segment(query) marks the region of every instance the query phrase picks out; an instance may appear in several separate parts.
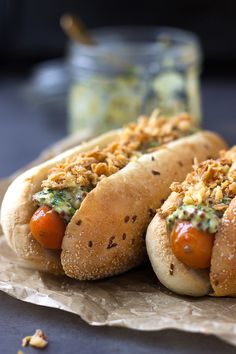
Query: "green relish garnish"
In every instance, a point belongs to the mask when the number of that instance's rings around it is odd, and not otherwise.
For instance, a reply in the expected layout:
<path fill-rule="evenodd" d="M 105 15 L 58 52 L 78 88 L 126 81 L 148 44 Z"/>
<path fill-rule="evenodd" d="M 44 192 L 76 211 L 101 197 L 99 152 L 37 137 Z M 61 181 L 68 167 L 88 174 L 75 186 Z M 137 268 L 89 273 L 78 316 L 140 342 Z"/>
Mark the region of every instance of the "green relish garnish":
<path fill-rule="evenodd" d="M 166 219 L 168 229 L 171 230 L 176 222 L 184 220 L 186 221 L 190 221 L 193 226 L 194 227 L 199 230 L 211 233 L 216 233 L 220 222 L 220 217 L 214 209 L 208 206 L 204 205 L 197 205 L 199 206 L 191 205 L 182 205 L 177 209 L 170 215 Z"/>

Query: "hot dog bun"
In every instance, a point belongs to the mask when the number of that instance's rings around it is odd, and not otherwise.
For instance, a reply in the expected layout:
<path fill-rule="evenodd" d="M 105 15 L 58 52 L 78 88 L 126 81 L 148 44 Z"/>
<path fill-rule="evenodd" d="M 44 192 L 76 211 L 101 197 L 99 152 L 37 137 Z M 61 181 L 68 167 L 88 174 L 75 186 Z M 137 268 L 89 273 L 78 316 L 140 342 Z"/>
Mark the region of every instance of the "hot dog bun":
<path fill-rule="evenodd" d="M 147 229 L 146 241 L 148 254 L 154 271 L 161 282 L 169 289 L 179 294 L 195 296 L 202 296 L 208 294 L 212 296 L 227 296 L 236 297 L 236 202 L 236 197 L 233 198 L 223 215 L 220 225 L 215 237 L 211 258 L 211 262 L 210 269 L 202 270 L 195 270 L 186 266 L 174 256 L 170 243 L 169 236 L 166 224 L 166 211 L 178 203 L 178 193 L 173 192 L 159 210 Z"/>
<path fill-rule="evenodd" d="M 175 257 L 172 251 L 167 230 L 165 219 L 162 214 L 161 209 L 153 219 L 147 229 L 146 242 L 148 255 L 154 271 L 161 283 L 174 292 L 181 295 L 198 296 L 202 296 L 208 294 L 210 290 L 209 271 L 201 270 L 194 270 L 186 266 Z"/>
<path fill-rule="evenodd" d="M 211 266 L 210 277 L 211 285 L 213 289 L 215 296 L 236 296 L 236 196 L 231 202 L 224 215 L 222 221 L 220 228 L 215 237 L 211 261 Z"/>
<path fill-rule="evenodd" d="M 41 270 L 50 272 L 56 274 L 63 274 L 64 272 L 61 265 L 60 256 L 60 251 L 52 251 L 44 248 L 31 236 L 29 225 L 30 220 L 36 208 L 32 202 L 32 198 L 33 194 L 40 190 L 42 181 L 46 176 L 50 168 L 60 161 L 79 152 L 90 150 L 97 146 L 102 147 L 113 141 L 119 134 L 119 130 L 115 131 L 112 131 L 81 145 L 67 151 L 44 163 L 30 169 L 15 179 L 8 189 L 4 197 L 1 208 L 1 224 L 8 243 L 18 256 L 26 260 L 29 266 Z"/>
<path fill-rule="evenodd" d="M 115 174 L 101 181 L 98 185 L 85 199 L 80 208 L 75 214 L 67 228 L 62 247 L 62 265 L 67 275 L 80 279 L 97 279 L 125 271 L 143 262 L 146 256 L 145 244 L 143 235 L 150 220 L 150 209 L 155 210 L 169 194 L 169 186 L 173 180 L 181 181 L 191 168 L 193 156 L 202 161 L 206 156 L 217 156 L 224 143 L 214 133 L 202 132 L 170 143 L 166 147 L 151 154 L 144 155 L 136 162 L 132 162 Z M 158 171 L 158 174 L 153 174 L 152 171 Z"/>
<path fill-rule="evenodd" d="M 146 257 L 145 243 L 143 236 L 154 210 L 160 206 L 165 198 L 169 195 L 169 185 L 173 180 L 182 181 L 186 174 L 191 169 L 193 157 L 197 157 L 200 162 L 210 156 L 217 157 L 219 150 L 225 147 L 223 140 L 216 134 L 209 132 L 200 132 L 170 143 L 153 153 L 144 155 L 135 162 L 131 162 L 120 171 L 100 181 L 97 185 L 86 197 L 68 225 L 62 244 L 61 262 L 59 251 L 47 251 L 36 242 L 30 234 L 29 221 L 35 209 L 32 203 L 32 195 L 39 190 L 41 183 L 50 168 L 63 159 L 81 151 L 86 151 L 96 146 L 104 146 L 115 139 L 120 132 L 112 132 L 104 135 L 88 143 L 60 155 L 56 158 L 34 168 L 20 176 L 9 188 L 3 201 L 1 219 L 4 232 L 10 245 L 19 256 L 31 262 L 37 269 L 46 270 L 57 274 L 63 272 L 62 267 L 68 276 L 79 279 L 98 279 L 125 271 L 141 263 Z"/>

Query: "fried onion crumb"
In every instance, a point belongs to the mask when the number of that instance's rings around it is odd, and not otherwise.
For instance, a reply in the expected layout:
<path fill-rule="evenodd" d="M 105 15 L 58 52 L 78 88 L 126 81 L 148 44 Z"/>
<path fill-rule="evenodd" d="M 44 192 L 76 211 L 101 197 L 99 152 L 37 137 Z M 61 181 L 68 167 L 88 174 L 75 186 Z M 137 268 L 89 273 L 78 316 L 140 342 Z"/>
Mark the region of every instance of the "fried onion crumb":
<path fill-rule="evenodd" d="M 207 204 L 217 211 L 224 212 L 227 208 L 230 202 L 236 195 L 236 146 L 227 151 L 222 151 L 219 158 L 215 160 L 210 159 L 200 163 L 199 164 L 195 162 L 193 167 L 193 171 L 187 175 L 185 181 L 181 183 L 175 182 L 170 186 L 171 192 L 176 192 L 182 199 L 184 204 L 188 205 L 188 204 L 192 205 Z"/>
<path fill-rule="evenodd" d="M 22 339 L 22 347 L 25 347 L 29 345 L 36 348 L 40 348 L 41 349 L 46 347 L 48 343 L 48 342 L 46 339 L 46 337 L 43 331 L 39 329 L 38 328 L 32 336 L 27 336 Z"/>
<path fill-rule="evenodd" d="M 85 187 L 91 185 L 95 187 L 100 180 L 117 172 L 124 167 L 131 161 L 136 160 L 143 153 L 150 153 L 155 151 L 166 144 L 179 138 L 183 137 L 192 133 L 196 130 L 193 125 L 191 116 L 185 113 L 180 114 L 170 119 L 160 116 L 155 111 L 150 118 L 142 116 L 137 123 L 131 123 L 124 128 L 118 138 L 113 142 L 102 148 L 97 147 L 90 151 L 77 153 L 71 157 L 66 158 L 51 169 L 47 177 L 42 183 L 43 188 L 57 189 L 72 188 L 78 185 Z"/>

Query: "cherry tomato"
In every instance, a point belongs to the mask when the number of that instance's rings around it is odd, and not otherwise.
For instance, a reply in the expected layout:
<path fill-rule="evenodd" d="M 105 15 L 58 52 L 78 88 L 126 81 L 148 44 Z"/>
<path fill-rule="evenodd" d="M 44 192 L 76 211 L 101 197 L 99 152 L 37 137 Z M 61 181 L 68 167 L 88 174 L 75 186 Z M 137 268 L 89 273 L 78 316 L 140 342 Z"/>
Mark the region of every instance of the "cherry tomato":
<path fill-rule="evenodd" d="M 63 237 L 64 237 L 66 226 L 64 222 L 59 215 L 59 214 L 47 206 L 42 206 L 34 213 L 32 217 L 30 222 L 30 226 L 31 232 L 33 236 L 44 248 L 53 249 L 60 249 Z"/>
<path fill-rule="evenodd" d="M 206 232 L 200 231 L 193 227 L 191 223 L 186 221 L 184 221 L 177 224 L 172 231 L 171 236 L 171 244 L 172 250 L 177 259 L 178 259 L 183 263 L 188 266 L 195 269 L 204 269 L 209 267 L 211 259 L 212 251 L 214 240 L 214 234 Z"/>

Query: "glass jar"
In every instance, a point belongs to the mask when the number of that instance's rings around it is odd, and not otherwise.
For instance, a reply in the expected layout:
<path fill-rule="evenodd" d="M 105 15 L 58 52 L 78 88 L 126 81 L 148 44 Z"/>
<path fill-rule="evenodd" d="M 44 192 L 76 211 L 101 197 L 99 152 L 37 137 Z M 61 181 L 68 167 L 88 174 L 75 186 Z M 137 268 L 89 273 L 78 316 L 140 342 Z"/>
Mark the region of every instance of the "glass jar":
<path fill-rule="evenodd" d="M 141 114 L 149 115 L 153 109 L 157 108 L 164 114 L 168 116 L 180 112 L 187 111 L 191 113 L 197 126 L 200 122 L 201 114 L 199 92 L 199 76 L 201 60 L 201 50 L 198 40 L 194 34 L 174 28 L 156 27 L 140 27 L 128 28 L 120 27 L 116 28 L 112 27 L 91 31 L 92 38 L 96 41 L 96 45 L 88 46 L 72 42 L 69 47 L 68 60 L 72 79 L 69 94 L 69 131 L 73 132 L 83 129 L 89 129 L 97 133 L 121 126 L 125 123 L 135 120 Z"/>

